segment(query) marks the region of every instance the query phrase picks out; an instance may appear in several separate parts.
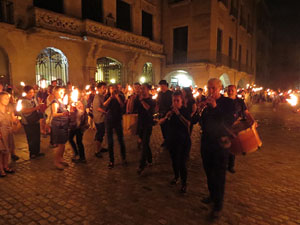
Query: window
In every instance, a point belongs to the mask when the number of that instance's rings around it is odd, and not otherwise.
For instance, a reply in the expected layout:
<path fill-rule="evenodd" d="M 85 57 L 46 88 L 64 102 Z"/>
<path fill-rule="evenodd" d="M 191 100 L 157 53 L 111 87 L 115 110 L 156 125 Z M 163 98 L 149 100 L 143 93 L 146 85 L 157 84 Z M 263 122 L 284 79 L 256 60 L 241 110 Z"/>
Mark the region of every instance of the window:
<path fill-rule="evenodd" d="M 153 18 L 152 15 L 146 12 L 142 11 L 142 36 L 148 37 L 151 41 L 153 38 L 153 29 L 152 25 L 153 27 L 152 18 Z"/>
<path fill-rule="evenodd" d="M 232 55 L 233 45 L 233 41 L 231 37 L 229 37 L 229 46 L 228 55 L 230 59 L 232 59 Z"/>
<path fill-rule="evenodd" d="M 125 2 L 121 1 L 122 0 L 117 0 L 117 27 L 124 30 L 129 31 L 131 31 L 131 9 L 130 5 Z"/>
<path fill-rule="evenodd" d="M 34 6 L 45 9 L 53 11 L 59 13 L 63 13 L 64 9 L 63 8 L 63 0 L 53 0 L 49 1 L 49 0 L 48 1 L 44 0 L 34 0 Z"/>
<path fill-rule="evenodd" d="M 13 24 L 14 22 L 14 12 L 13 10 L 14 6 L 13 2 L 0 0 L 0 22 L 4 22 L 6 23 Z"/>
<path fill-rule="evenodd" d="M 188 35 L 188 27 L 182 27 L 178 28 L 175 28 L 173 31 L 173 62 L 176 63 L 185 63 L 187 60 L 187 53 Z"/>
<path fill-rule="evenodd" d="M 84 19 L 88 19 L 93 20 L 99 22 L 103 22 L 103 15 L 102 0 L 82 0 L 82 18 Z"/>
<path fill-rule="evenodd" d="M 220 53 L 222 52 L 222 30 L 218 28 L 217 33 L 217 52 Z"/>
<path fill-rule="evenodd" d="M 241 65 L 242 53 L 242 47 L 243 46 L 239 45 L 239 52 L 238 59 L 239 67 Z"/>

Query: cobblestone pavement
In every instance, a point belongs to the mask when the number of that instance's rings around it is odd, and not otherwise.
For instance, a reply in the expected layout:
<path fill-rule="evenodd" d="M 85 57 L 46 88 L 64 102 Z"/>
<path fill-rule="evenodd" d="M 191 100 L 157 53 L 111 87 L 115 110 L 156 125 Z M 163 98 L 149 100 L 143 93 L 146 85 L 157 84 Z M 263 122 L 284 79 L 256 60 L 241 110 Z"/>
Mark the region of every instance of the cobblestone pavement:
<path fill-rule="evenodd" d="M 48 147 L 49 139 L 42 139 L 42 151 L 46 153 L 46 157 L 29 161 L 25 137 L 23 133 L 16 135 L 17 154 L 22 158 L 14 166 L 18 172 L 14 175 L 10 175 L 0 180 L 0 224 L 6 225 L 43 224 L 77 224 L 88 225 L 105 224 L 118 225 L 183 224 L 211 224 L 206 218 L 210 208 L 199 201 L 207 195 L 206 180 L 203 170 L 200 155 L 200 140 L 199 129 L 197 125 L 193 132 L 193 143 L 189 167 L 188 192 L 184 197 L 178 191 L 179 187 L 172 187 L 168 185 L 172 175 L 170 160 L 167 152 L 159 147 L 162 141 L 159 128 L 155 127 L 152 135 L 151 144 L 154 155 L 154 164 L 152 168 L 147 168 L 142 178 L 137 176 L 136 171 L 140 154 L 136 147 L 136 140 L 132 137 L 126 137 L 129 166 L 125 168 L 120 165 L 119 146 L 115 145 L 116 165 L 112 170 L 107 169 L 108 153 L 101 159 L 94 157 L 93 130 L 87 131 L 84 137 L 88 164 L 74 164 L 70 162 L 70 167 L 62 171 L 55 170 L 52 164 L 52 152 Z M 213 224 L 287 224 L 291 225 L 300 224 L 300 126 L 300 114 L 293 113 L 289 107 L 281 106 L 278 111 L 274 112 L 269 104 L 254 106 L 251 110 L 259 122 L 259 131 L 263 141 L 263 147 L 257 152 L 244 156 L 237 157 L 235 175 L 227 173 L 227 180 L 223 216 Z M 68 144 L 66 154 L 68 162 L 73 154 Z"/>

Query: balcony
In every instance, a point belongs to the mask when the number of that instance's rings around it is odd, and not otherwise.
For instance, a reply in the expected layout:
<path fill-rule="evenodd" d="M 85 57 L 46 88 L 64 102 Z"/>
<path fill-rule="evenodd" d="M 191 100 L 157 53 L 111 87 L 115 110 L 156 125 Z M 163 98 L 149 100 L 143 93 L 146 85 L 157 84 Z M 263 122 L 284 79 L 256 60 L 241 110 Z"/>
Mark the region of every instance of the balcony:
<path fill-rule="evenodd" d="M 230 15 L 236 19 L 238 18 L 238 9 L 233 6 L 231 6 L 230 13 Z"/>
<path fill-rule="evenodd" d="M 0 22 L 2 22 L 10 24 L 14 24 L 14 13 L 13 2 L 12 2 L 5 0 L 0 0 Z"/>
<path fill-rule="evenodd" d="M 251 35 L 253 34 L 253 27 L 250 25 L 248 25 L 247 28 L 247 33 Z"/>
<path fill-rule="evenodd" d="M 156 53 L 163 54 L 163 45 L 152 41 L 150 39 L 128 32 L 113 27 L 102 25 L 104 24 L 96 22 L 89 20 L 82 20 L 71 17 L 65 15 L 42 9 L 38 8 L 33 8 L 33 26 L 46 29 L 55 31 L 65 33 L 81 36 L 85 35 L 117 43 L 131 46 L 151 51 Z"/>
<path fill-rule="evenodd" d="M 246 20 L 242 17 L 240 17 L 240 26 L 244 28 L 245 30 L 247 27 Z"/>

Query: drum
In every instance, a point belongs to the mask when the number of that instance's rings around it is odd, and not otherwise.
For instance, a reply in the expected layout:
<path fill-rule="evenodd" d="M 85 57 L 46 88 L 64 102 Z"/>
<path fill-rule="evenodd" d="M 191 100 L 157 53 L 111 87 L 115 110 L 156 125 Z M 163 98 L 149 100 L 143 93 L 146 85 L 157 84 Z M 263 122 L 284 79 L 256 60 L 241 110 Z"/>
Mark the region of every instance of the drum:
<path fill-rule="evenodd" d="M 233 125 L 232 130 L 236 137 L 231 140 L 231 144 L 230 151 L 232 154 L 236 155 L 254 152 L 259 149 L 262 145 L 262 143 L 257 131 L 256 128 L 255 124 L 249 125 L 250 124 L 246 121 L 238 121 Z"/>
<path fill-rule="evenodd" d="M 124 135 L 136 135 L 138 122 L 138 114 L 124 114 L 123 117 L 123 131 Z"/>

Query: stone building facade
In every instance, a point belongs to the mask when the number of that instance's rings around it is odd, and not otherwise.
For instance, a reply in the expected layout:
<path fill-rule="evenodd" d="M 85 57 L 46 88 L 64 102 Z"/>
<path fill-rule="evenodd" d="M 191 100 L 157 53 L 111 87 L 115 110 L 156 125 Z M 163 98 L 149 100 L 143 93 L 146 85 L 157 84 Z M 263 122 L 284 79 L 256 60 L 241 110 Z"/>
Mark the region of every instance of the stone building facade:
<path fill-rule="evenodd" d="M 242 1 L 238 0 L 169 0 L 163 2 L 162 37 L 166 55 L 166 61 L 163 70 L 166 79 L 173 84 L 196 84 L 202 87 L 206 84 L 207 80 L 214 77 L 221 78 L 224 86 L 231 84 L 235 84 L 240 87 L 244 87 L 255 80 L 256 50 L 255 17 L 255 0 Z"/>
<path fill-rule="evenodd" d="M 87 84 L 91 79 L 104 80 L 110 83 L 131 83 L 137 81 L 142 77 L 146 82 L 157 83 L 161 77 L 161 69 L 164 56 L 161 41 L 161 0 L 101 0 L 97 1 L 85 0 L 0 0 L 0 75 L 2 83 L 8 83 L 18 86 L 21 81 L 25 81 L 29 84 L 36 84 L 41 78 L 45 78 L 49 81 L 58 78 L 65 82 L 70 81 L 79 87 Z"/>

